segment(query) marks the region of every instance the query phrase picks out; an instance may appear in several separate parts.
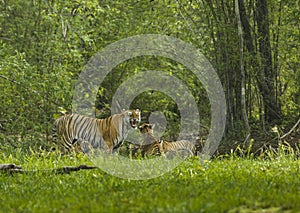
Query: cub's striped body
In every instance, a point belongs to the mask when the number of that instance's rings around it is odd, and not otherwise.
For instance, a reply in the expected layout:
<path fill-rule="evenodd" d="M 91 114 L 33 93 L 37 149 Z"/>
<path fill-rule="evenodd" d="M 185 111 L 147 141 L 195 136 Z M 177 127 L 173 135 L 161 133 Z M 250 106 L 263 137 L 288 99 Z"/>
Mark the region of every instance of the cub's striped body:
<path fill-rule="evenodd" d="M 86 152 L 90 151 L 90 148 L 99 149 L 105 150 L 110 152 L 115 151 L 121 146 L 128 133 L 130 129 L 136 128 L 141 118 L 141 113 L 139 109 L 135 110 L 130 110 L 124 111 L 120 114 L 115 114 L 105 119 L 100 119 L 92 118 L 85 116 L 77 114 L 73 114 L 65 115 L 59 118 L 54 122 L 53 129 L 53 142 L 57 143 L 59 137 L 59 144 L 67 151 L 72 150 L 78 151 L 80 146 L 82 151 Z"/>
<path fill-rule="evenodd" d="M 159 142 L 162 150 L 163 150 L 165 154 L 178 154 L 182 153 L 182 155 L 189 155 L 191 156 L 195 154 L 196 149 L 194 145 L 194 144 L 189 141 L 185 140 L 181 140 L 179 141 L 171 142 L 165 141 L 161 141 Z"/>
<path fill-rule="evenodd" d="M 178 154 L 178 152 L 184 151 L 189 153 L 189 155 L 194 155 L 195 151 L 195 148 L 194 144 L 188 141 L 184 140 L 177 141 L 173 142 L 162 141 L 158 140 L 154 137 L 153 130 L 153 125 L 149 124 L 144 124 L 140 126 L 139 127 L 139 128 L 143 138 L 143 142 L 141 147 L 141 151 L 143 158 L 144 156 L 155 155 L 165 155 L 169 154 L 174 153 Z"/>
<path fill-rule="evenodd" d="M 141 153 L 142 157 L 154 155 L 164 155 L 164 151 L 162 150 L 158 140 L 154 137 L 152 126 L 151 124 L 144 124 L 140 126 L 139 125 L 139 129 L 143 139 L 141 146 Z"/>

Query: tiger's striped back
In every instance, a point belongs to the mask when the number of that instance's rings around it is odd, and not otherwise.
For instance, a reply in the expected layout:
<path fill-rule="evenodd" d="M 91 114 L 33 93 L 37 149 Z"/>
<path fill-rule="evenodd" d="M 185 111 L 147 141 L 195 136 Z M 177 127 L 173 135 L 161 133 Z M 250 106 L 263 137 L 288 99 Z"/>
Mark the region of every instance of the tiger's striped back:
<path fill-rule="evenodd" d="M 153 132 L 153 125 L 149 124 L 144 124 L 140 126 L 139 127 L 139 128 L 143 138 L 143 142 L 141 147 L 142 151 L 142 156 L 144 152 L 147 155 L 154 155 L 152 154 L 159 155 L 165 155 L 165 154 L 174 152 L 177 153 L 183 151 L 188 152 L 189 155 L 194 155 L 196 150 L 194 144 L 188 141 L 184 140 L 176 141 L 174 142 L 160 141 L 155 138 Z"/>
<path fill-rule="evenodd" d="M 87 152 L 91 149 L 101 149 L 109 151 L 114 151 L 118 149 L 122 144 L 128 133 L 130 129 L 135 128 L 140 121 L 141 115 L 140 111 L 138 110 L 129 110 L 125 111 L 120 114 L 115 114 L 105 119 L 98 119 L 76 114 L 65 115 L 59 118 L 54 122 L 53 129 L 53 142 L 61 145 L 64 149 L 68 151 L 72 149 L 76 151 L 81 150 L 77 147 L 83 148 L 82 151 Z M 58 143 L 58 139 L 60 143 Z"/>

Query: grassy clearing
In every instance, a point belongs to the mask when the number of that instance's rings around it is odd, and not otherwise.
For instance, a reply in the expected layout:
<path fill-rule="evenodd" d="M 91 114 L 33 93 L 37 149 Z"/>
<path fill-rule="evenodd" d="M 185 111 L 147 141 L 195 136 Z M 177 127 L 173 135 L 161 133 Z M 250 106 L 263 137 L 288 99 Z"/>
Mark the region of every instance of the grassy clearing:
<path fill-rule="evenodd" d="M 163 176 L 153 179 L 136 181 L 118 178 L 105 173 L 99 169 L 81 171 L 68 174 L 55 174 L 49 170 L 43 171 L 44 168 L 50 169 L 68 165 L 92 164 L 84 155 L 70 156 L 60 156 L 54 153 L 24 154 L 19 150 L 12 154 L 0 154 L 0 163 L 14 163 L 23 166 L 23 169 L 34 170 L 41 170 L 30 174 L 16 174 L 0 173 L 0 212 L 259 212 L 264 209 L 269 212 L 300 212 L 300 180 L 299 175 L 300 161 L 293 156 L 283 154 L 267 159 L 254 159 L 250 157 L 239 158 L 234 155 L 215 159 L 200 164 L 198 158 L 188 159 L 171 172 Z"/>

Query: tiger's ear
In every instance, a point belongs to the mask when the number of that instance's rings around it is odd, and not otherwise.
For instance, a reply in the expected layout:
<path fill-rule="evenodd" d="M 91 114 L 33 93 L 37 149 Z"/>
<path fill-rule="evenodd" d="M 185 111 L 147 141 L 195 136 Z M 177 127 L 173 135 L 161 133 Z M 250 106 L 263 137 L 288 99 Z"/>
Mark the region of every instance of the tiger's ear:
<path fill-rule="evenodd" d="M 131 110 L 130 112 L 129 110 L 127 114 L 129 115 L 127 116 L 129 116 L 133 115 L 132 114 Z"/>
<path fill-rule="evenodd" d="M 155 126 L 155 124 L 150 124 L 150 127 L 152 130 Z"/>

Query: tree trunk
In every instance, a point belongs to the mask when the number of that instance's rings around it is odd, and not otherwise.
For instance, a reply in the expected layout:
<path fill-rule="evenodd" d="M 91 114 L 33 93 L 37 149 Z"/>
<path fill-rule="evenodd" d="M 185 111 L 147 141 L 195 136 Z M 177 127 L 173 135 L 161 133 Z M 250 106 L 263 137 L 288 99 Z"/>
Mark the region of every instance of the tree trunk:
<path fill-rule="evenodd" d="M 270 39 L 269 23 L 268 14 L 268 9 L 267 0 L 257 0 L 256 11 L 256 15 L 257 13 L 256 19 L 258 30 L 258 37 L 259 49 L 261 61 L 261 68 L 257 71 L 258 77 L 258 82 L 260 91 L 263 97 L 264 106 L 264 110 L 266 121 L 270 124 L 275 123 L 280 119 L 282 114 L 279 106 L 276 100 L 276 88 L 274 83 L 276 77 L 276 72 L 274 72 L 272 64 L 272 59 Z"/>
<path fill-rule="evenodd" d="M 244 121 L 246 132 L 246 141 L 245 139 L 246 145 L 249 145 L 250 133 L 250 128 L 248 120 L 247 112 L 246 107 L 246 99 L 245 88 L 246 84 L 245 77 L 244 60 L 243 53 L 243 36 L 242 27 L 239 9 L 239 0 L 235 0 L 235 9 L 237 22 L 238 30 L 239 42 L 240 58 L 240 62 L 241 82 L 241 104 L 242 116 Z"/>

